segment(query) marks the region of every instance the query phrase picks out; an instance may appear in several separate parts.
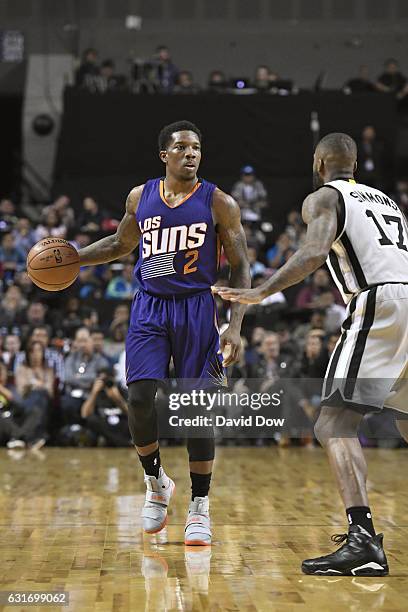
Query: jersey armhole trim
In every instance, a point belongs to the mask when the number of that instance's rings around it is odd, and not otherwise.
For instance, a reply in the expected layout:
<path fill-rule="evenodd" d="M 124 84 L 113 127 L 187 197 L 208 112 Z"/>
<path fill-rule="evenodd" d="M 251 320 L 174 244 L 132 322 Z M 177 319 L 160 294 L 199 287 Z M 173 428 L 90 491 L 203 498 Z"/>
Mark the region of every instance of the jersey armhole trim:
<path fill-rule="evenodd" d="M 326 184 L 322 186 L 332 189 L 336 191 L 338 195 L 338 201 L 339 205 L 337 208 L 337 229 L 335 239 L 333 242 L 333 244 L 337 243 L 340 239 L 345 231 L 347 218 L 347 211 L 343 195 L 334 185 Z"/>

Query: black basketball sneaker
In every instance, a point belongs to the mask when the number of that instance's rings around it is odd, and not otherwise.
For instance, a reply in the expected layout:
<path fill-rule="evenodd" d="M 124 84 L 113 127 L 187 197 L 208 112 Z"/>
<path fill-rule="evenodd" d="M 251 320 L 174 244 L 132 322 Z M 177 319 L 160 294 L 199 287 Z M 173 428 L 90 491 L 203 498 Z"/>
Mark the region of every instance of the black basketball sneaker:
<path fill-rule="evenodd" d="M 351 525 L 349 533 L 345 534 L 333 535 L 331 540 L 339 544 L 346 542 L 335 552 L 328 555 L 303 561 L 302 566 L 302 570 L 304 574 L 327 575 L 370 576 L 386 576 L 389 572 L 386 556 L 383 549 L 383 534 L 372 536 L 365 529 L 359 525 Z"/>

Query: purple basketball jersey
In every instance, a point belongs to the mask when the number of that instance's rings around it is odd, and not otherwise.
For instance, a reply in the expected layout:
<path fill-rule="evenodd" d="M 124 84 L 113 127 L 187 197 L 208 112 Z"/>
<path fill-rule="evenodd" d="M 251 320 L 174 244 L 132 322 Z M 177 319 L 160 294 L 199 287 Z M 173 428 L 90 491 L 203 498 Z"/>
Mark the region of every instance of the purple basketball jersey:
<path fill-rule="evenodd" d="M 135 267 L 135 275 L 141 287 L 150 294 L 163 297 L 183 294 L 188 295 L 208 289 L 216 280 L 218 264 L 218 242 L 213 220 L 211 206 L 215 185 L 201 179 L 187 197 L 173 209 L 167 204 L 164 197 L 164 179 L 154 179 L 146 181 L 136 214 L 136 218 L 141 232 L 141 238 L 139 248 L 139 258 Z"/>

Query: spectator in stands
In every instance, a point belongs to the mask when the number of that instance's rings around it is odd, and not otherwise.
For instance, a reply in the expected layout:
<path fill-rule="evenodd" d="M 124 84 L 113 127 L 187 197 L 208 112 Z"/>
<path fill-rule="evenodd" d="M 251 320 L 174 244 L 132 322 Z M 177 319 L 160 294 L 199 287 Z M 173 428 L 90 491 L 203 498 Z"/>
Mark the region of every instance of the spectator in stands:
<path fill-rule="evenodd" d="M 159 93 L 172 93 L 177 80 L 178 74 L 179 73 L 178 69 L 172 61 L 169 49 L 166 45 L 160 45 L 156 50 L 155 60 L 158 68 Z"/>
<path fill-rule="evenodd" d="M 62 320 L 60 324 L 63 329 L 67 335 L 71 336 L 72 332 L 77 330 L 81 325 L 80 300 L 75 296 L 71 296 L 64 305 L 64 309 L 62 313 Z"/>
<path fill-rule="evenodd" d="M 330 334 L 327 340 L 327 347 L 328 357 L 330 358 L 335 349 L 337 343 L 339 339 L 341 334 L 339 330 L 337 332 Z"/>
<path fill-rule="evenodd" d="M 283 293 L 280 291 L 266 297 L 257 305 L 249 305 L 247 312 L 259 311 L 259 309 L 268 306 L 274 305 L 280 308 L 286 304 L 286 299 Z M 259 286 L 266 281 L 266 275 L 261 274 L 257 274 L 252 277 L 252 285 L 254 288 Z"/>
<path fill-rule="evenodd" d="M 242 223 L 246 239 L 248 245 L 254 246 L 255 248 L 259 249 L 265 244 L 266 240 L 265 233 L 259 228 L 257 223 L 252 223 L 244 221 Z M 221 260 L 224 265 L 226 260 L 222 253 Z"/>
<path fill-rule="evenodd" d="M 280 321 L 274 325 L 274 330 L 278 335 L 280 344 L 280 348 L 281 354 L 289 357 L 293 361 L 298 358 L 299 346 L 292 336 L 288 323 L 285 321 Z"/>
<path fill-rule="evenodd" d="M 271 332 L 265 335 L 263 339 L 260 351 L 261 356 L 258 362 L 249 367 L 248 371 L 251 378 L 264 380 L 265 382 L 260 390 L 265 391 L 276 381 L 283 376 L 288 377 L 292 363 L 289 356 L 281 356 L 280 342 L 278 334 Z"/>
<path fill-rule="evenodd" d="M 325 268 L 320 268 L 315 271 L 312 277 L 312 281 L 309 286 L 301 288 L 297 296 L 296 305 L 299 308 L 308 308 L 312 309 L 326 307 L 326 302 L 322 303 L 321 299 L 321 295 L 326 293 L 328 291 L 332 292 L 337 303 L 342 304 L 343 301 L 337 289 L 333 288 L 331 284 L 330 276 Z"/>
<path fill-rule="evenodd" d="M 92 92 L 97 91 L 97 83 L 100 72 L 99 68 L 97 64 L 98 58 L 98 54 L 96 50 L 92 48 L 88 48 L 83 52 L 81 64 L 76 72 L 75 79 L 75 86 L 85 88 Z"/>
<path fill-rule="evenodd" d="M 265 65 L 259 65 L 256 69 L 254 81 L 253 85 L 258 92 L 262 92 L 269 91 L 271 87 L 271 76 L 269 67 Z"/>
<path fill-rule="evenodd" d="M 247 365 L 252 365 L 260 360 L 261 356 L 261 349 L 263 341 L 266 335 L 266 331 L 262 326 L 257 326 L 253 328 L 250 341 L 245 352 L 245 360 Z"/>
<path fill-rule="evenodd" d="M 76 333 L 74 346 L 72 351 L 67 357 L 65 361 L 65 393 L 61 399 L 61 407 L 65 423 L 79 423 L 81 419 L 81 407 L 91 389 L 99 371 L 110 366 L 108 361 L 100 355 L 94 353 L 94 345 L 88 328 L 80 328 Z"/>
<path fill-rule="evenodd" d="M 256 177 L 255 170 L 251 165 L 246 165 L 241 170 L 241 178 L 233 185 L 231 193 L 232 197 L 236 200 L 240 207 L 242 212 L 242 219 L 250 221 L 256 221 L 260 219 L 262 210 L 267 204 L 267 192 L 262 182 Z"/>
<path fill-rule="evenodd" d="M 133 274 L 133 264 L 125 264 L 120 275 L 114 276 L 107 286 L 105 297 L 108 299 L 132 299 L 137 286 L 136 280 Z"/>
<path fill-rule="evenodd" d="M 104 216 L 100 210 L 98 203 L 94 199 L 90 197 L 86 197 L 83 201 L 83 209 L 79 216 L 78 223 L 81 232 L 90 232 L 92 233 L 101 231 L 101 225 L 103 221 Z"/>
<path fill-rule="evenodd" d="M 386 93 L 392 93 L 400 100 L 408 94 L 408 86 L 406 77 L 400 72 L 398 61 L 391 58 L 384 63 L 384 72 L 377 78 L 376 87 L 378 91 Z"/>
<path fill-rule="evenodd" d="M 44 352 L 44 348 L 40 342 L 31 342 L 27 348 L 26 355 L 25 364 L 19 366 L 15 376 L 17 392 L 22 399 L 21 404 L 24 410 L 24 422 L 21 428 L 22 432 L 21 438 L 25 443 L 33 444 L 38 448 L 44 445 L 48 436 L 47 431 L 47 426 L 51 402 L 54 397 L 55 391 L 55 377 L 52 369 L 47 365 Z"/>
<path fill-rule="evenodd" d="M 0 262 L 2 265 L 3 273 L 3 277 L 6 282 L 12 282 L 13 279 L 16 272 L 21 271 L 25 268 L 26 262 L 26 257 L 25 253 L 21 248 L 16 246 L 14 237 L 12 233 L 7 233 L 2 236 L 0 250 Z"/>
<path fill-rule="evenodd" d="M 301 445 L 312 445 L 313 438 L 312 433 L 313 429 L 313 425 L 317 417 L 320 404 L 322 385 L 328 362 L 328 357 L 327 350 L 323 345 L 322 338 L 314 333 L 310 332 L 307 336 L 303 354 L 297 375 L 301 378 L 298 383 L 302 398 L 298 404 L 294 406 L 295 410 L 296 420 L 293 419 L 294 415 L 289 408 L 288 415 L 301 438 Z M 282 447 L 288 445 L 288 440 L 283 440 L 280 444 Z"/>
<path fill-rule="evenodd" d="M 348 94 L 369 93 L 374 92 L 376 89 L 374 83 L 370 80 L 369 76 L 368 65 L 361 65 L 359 68 L 358 76 L 352 78 L 348 80 L 345 84 L 343 88 L 344 93 Z"/>
<path fill-rule="evenodd" d="M 23 329 L 23 336 L 26 336 L 34 327 L 43 326 L 46 324 L 47 307 L 42 301 L 36 300 L 30 303 L 25 314 L 25 329 Z"/>
<path fill-rule="evenodd" d="M 125 347 L 125 342 L 128 329 L 128 322 L 124 323 L 117 323 L 111 325 L 109 331 L 109 335 L 106 341 L 105 348 L 106 353 L 110 362 L 115 363 L 117 362 L 121 353 Z"/>
<path fill-rule="evenodd" d="M 3 361 L 7 367 L 8 375 L 8 382 L 14 384 L 14 376 L 16 368 L 16 362 L 20 353 L 21 345 L 21 340 L 19 336 L 15 334 L 8 334 L 4 340 L 4 348 L 2 356 Z"/>
<path fill-rule="evenodd" d="M 61 195 L 51 204 L 47 206 L 43 209 L 43 214 L 45 218 L 47 216 L 48 212 L 52 211 L 56 213 L 60 224 L 64 226 L 68 229 L 71 229 L 75 224 L 75 213 L 73 209 L 70 205 L 70 198 L 65 195 Z"/>
<path fill-rule="evenodd" d="M 81 299 L 91 298 L 96 299 L 100 299 L 103 295 L 103 289 L 101 280 L 97 277 L 93 268 L 94 267 L 81 267 L 77 283 L 78 290 L 78 294 Z"/>
<path fill-rule="evenodd" d="M 43 347 L 45 359 L 47 366 L 52 369 L 58 382 L 60 387 L 62 387 L 65 380 L 65 366 L 63 357 L 61 353 L 50 345 L 50 340 L 51 340 L 49 326 L 40 324 L 33 327 L 31 334 L 28 339 L 27 345 L 31 345 L 33 343 L 40 343 Z M 15 362 L 15 370 L 21 365 L 25 363 L 25 358 L 26 356 L 24 352 L 19 352 L 16 357 Z"/>
<path fill-rule="evenodd" d="M 87 246 L 90 244 L 91 240 L 90 236 L 84 232 L 78 232 L 74 237 L 74 238 L 71 242 L 72 245 L 78 250 Z"/>
<path fill-rule="evenodd" d="M 13 325 L 18 325 L 23 319 L 25 309 L 27 306 L 27 302 L 22 295 L 21 289 L 15 285 L 11 285 L 7 290 L 0 304 L 0 327 L 9 327 Z"/>
<path fill-rule="evenodd" d="M 294 84 L 292 80 L 285 78 L 283 78 L 275 72 L 269 72 L 270 86 L 270 92 L 274 94 L 287 95 L 298 90 L 294 86 Z"/>
<path fill-rule="evenodd" d="M 126 89 L 126 79 L 123 75 L 115 74 L 115 62 L 111 59 L 107 59 L 102 62 L 100 70 L 100 74 L 98 82 L 99 93 L 104 93 L 110 91 L 118 91 Z"/>
<path fill-rule="evenodd" d="M 383 189 L 384 173 L 384 148 L 383 143 L 378 140 L 374 126 L 367 125 L 363 129 L 361 139 L 358 144 L 358 158 L 357 173 L 358 181 L 373 187 Z"/>
<path fill-rule="evenodd" d="M 329 288 L 329 290 L 322 292 L 319 298 L 319 308 L 324 309 L 325 313 L 325 323 L 324 327 L 326 332 L 331 333 L 338 329 L 339 329 L 346 317 L 346 310 L 343 304 L 336 303 L 334 294 Z"/>
<path fill-rule="evenodd" d="M 310 332 L 307 336 L 299 374 L 303 378 L 313 378 L 323 380 L 327 367 L 329 359 L 327 349 L 324 347 L 322 339 L 319 335 Z"/>
<path fill-rule="evenodd" d="M 112 323 L 111 324 L 111 328 L 123 323 L 128 324 L 130 315 L 130 310 L 128 304 L 121 304 L 116 306 L 114 310 Z"/>
<path fill-rule="evenodd" d="M 298 325 L 295 329 L 292 334 L 294 340 L 298 343 L 299 347 L 303 349 L 306 343 L 306 339 L 311 332 L 316 335 L 322 337 L 325 335 L 326 319 L 324 310 L 317 309 L 311 314 L 309 322 Z"/>
<path fill-rule="evenodd" d="M 97 437 L 102 437 L 103 441 L 107 446 L 116 447 L 125 447 L 131 445 L 127 415 L 127 406 L 126 402 L 114 380 L 114 372 L 108 368 L 99 372 L 88 397 L 83 404 L 81 410 L 81 416 L 86 422 L 86 427 L 96 434 Z"/>
<path fill-rule="evenodd" d="M 228 83 L 226 78 L 225 73 L 219 70 L 213 70 L 209 76 L 207 88 L 209 92 L 214 93 L 224 93 L 228 86 Z"/>
<path fill-rule="evenodd" d="M 16 208 L 14 204 L 10 199 L 5 198 L 0 201 L 0 209 L 1 231 L 11 231 L 18 221 L 18 217 L 16 213 Z"/>
<path fill-rule="evenodd" d="M 248 247 L 248 258 L 250 265 L 250 271 L 252 279 L 256 275 L 263 275 L 266 269 L 265 265 L 257 259 L 258 255 L 256 248 L 252 247 Z"/>
<path fill-rule="evenodd" d="M 61 223 L 57 213 L 55 210 L 49 210 L 45 217 L 44 223 L 39 225 L 34 232 L 35 240 L 36 242 L 42 240 L 43 238 L 51 236 L 55 238 L 65 238 L 67 231 L 66 226 Z"/>
<path fill-rule="evenodd" d="M 14 281 L 15 285 L 19 288 L 22 293 L 24 300 L 31 299 L 32 295 L 34 291 L 34 285 L 28 275 L 26 271 L 22 271 L 15 274 Z"/>
<path fill-rule="evenodd" d="M 281 267 L 286 261 L 286 254 L 288 250 L 292 248 L 293 244 L 287 232 L 283 232 L 278 238 L 274 246 L 268 249 L 266 255 L 268 266 L 273 269 L 277 269 Z"/>
<path fill-rule="evenodd" d="M 95 329 L 99 327 L 99 312 L 96 308 L 92 308 L 82 307 L 82 327 L 86 327 L 89 329 Z"/>
<path fill-rule="evenodd" d="M 24 218 L 19 218 L 15 226 L 13 233 L 16 248 L 21 249 L 21 251 L 27 254 L 36 241 L 34 232 L 32 229 L 30 221 L 28 218 L 22 217 Z"/>
<path fill-rule="evenodd" d="M 174 88 L 174 93 L 179 94 L 197 94 L 200 90 L 199 86 L 194 82 L 193 76 L 190 71 L 185 70 L 178 73 L 177 83 Z"/>
<path fill-rule="evenodd" d="M 285 233 L 290 237 L 291 243 L 294 248 L 299 248 L 305 228 L 302 217 L 300 212 L 296 210 L 291 210 L 287 216 L 287 224 L 285 229 Z"/>
<path fill-rule="evenodd" d="M 98 329 L 99 328 L 94 328 L 91 332 L 91 336 L 93 344 L 93 350 L 95 354 L 101 356 L 109 362 L 112 361 L 110 357 L 105 351 L 105 336 L 102 330 Z"/>
<path fill-rule="evenodd" d="M 16 402 L 15 392 L 12 386 L 8 380 L 7 366 L 0 360 L 0 445 L 4 445 L 10 443 L 9 448 L 25 448 L 25 442 L 19 438 L 23 437 L 18 426 L 15 422 Z"/>

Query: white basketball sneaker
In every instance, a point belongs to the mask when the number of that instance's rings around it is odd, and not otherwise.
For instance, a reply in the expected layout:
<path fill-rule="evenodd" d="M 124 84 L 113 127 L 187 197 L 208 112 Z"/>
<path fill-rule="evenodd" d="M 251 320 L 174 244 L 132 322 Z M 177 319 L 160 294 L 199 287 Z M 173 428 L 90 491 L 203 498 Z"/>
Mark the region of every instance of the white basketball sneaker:
<path fill-rule="evenodd" d="M 165 473 L 162 467 L 160 466 L 159 477 L 150 476 L 145 474 L 144 479 L 147 488 L 145 502 L 142 512 L 143 529 L 146 533 L 153 534 L 162 530 L 165 526 L 167 522 L 167 508 L 175 488 L 175 484 Z"/>
<path fill-rule="evenodd" d="M 211 545 L 211 535 L 212 537 L 209 510 L 209 499 L 207 495 L 206 497 L 195 497 L 193 501 L 190 504 L 185 527 L 185 545 L 192 546 L 206 546 Z"/>

